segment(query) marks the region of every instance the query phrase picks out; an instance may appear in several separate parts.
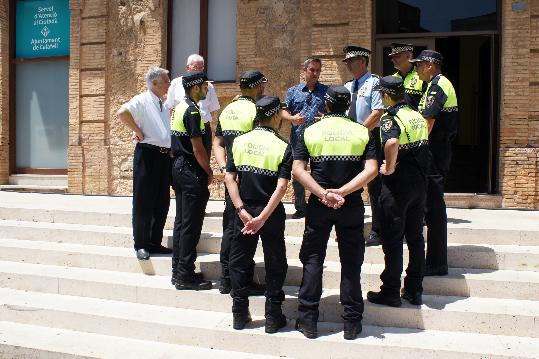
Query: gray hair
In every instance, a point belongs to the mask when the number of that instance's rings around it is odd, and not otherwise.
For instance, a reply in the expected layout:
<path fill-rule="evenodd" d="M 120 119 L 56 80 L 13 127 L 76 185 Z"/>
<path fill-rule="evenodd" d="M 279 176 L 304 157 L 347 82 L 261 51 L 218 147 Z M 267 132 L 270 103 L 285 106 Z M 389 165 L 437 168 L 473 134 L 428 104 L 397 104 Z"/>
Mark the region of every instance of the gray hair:
<path fill-rule="evenodd" d="M 165 69 L 161 68 L 156 65 L 152 65 L 148 71 L 146 75 L 146 79 L 147 87 L 150 88 L 153 82 L 153 81 L 160 80 L 161 77 L 169 74 L 169 71 Z"/>
<path fill-rule="evenodd" d="M 318 64 L 322 65 L 322 62 L 320 58 L 311 56 L 312 57 L 308 57 L 304 62 L 304 69 L 307 69 L 309 65 L 313 62 L 320 63 Z"/>
<path fill-rule="evenodd" d="M 199 62 L 200 60 L 203 64 L 204 62 L 204 58 L 198 54 L 191 54 L 187 59 L 186 67 L 187 66 L 188 66 L 195 62 Z"/>

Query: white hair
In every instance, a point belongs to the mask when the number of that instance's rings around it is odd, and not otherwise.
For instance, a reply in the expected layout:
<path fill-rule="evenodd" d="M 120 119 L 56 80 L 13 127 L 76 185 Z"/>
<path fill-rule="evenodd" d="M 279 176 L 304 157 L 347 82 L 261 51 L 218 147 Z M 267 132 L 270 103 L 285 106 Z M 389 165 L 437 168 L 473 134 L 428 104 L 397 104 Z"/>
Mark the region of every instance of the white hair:
<path fill-rule="evenodd" d="M 195 62 L 200 62 L 204 63 L 204 58 L 198 54 L 191 54 L 187 59 L 186 67 L 194 63 Z"/>
<path fill-rule="evenodd" d="M 168 75 L 169 71 L 165 69 L 161 68 L 156 65 L 152 65 L 149 69 L 146 75 L 146 79 L 147 87 L 150 88 L 153 82 L 153 81 L 158 80 L 164 75 Z"/>

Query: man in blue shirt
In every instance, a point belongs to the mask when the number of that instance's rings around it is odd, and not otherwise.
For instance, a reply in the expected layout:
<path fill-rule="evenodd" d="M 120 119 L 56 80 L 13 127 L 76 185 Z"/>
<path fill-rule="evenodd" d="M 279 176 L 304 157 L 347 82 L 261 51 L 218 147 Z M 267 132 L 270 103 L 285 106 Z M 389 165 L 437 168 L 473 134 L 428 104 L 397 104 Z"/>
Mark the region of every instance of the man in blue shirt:
<path fill-rule="evenodd" d="M 290 140 L 293 148 L 297 141 L 298 135 L 307 125 L 313 122 L 315 117 L 317 117 L 325 112 L 325 102 L 324 97 L 328 87 L 318 81 L 321 73 L 322 64 L 320 59 L 315 57 L 309 57 L 304 62 L 304 75 L 305 81 L 288 89 L 285 101 L 287 107 L 282 112 L 282 118 L 291 122 L 292 126 Z M 294 179 L 292 183 L 294 191 L 295 198 L 294 202 L 296 211 L 292 216 L 296 219 L 305 217 L 306 202 L 305 199 L 305 189 L 299 182 Z"/>
<path fill-rule="evenodd" d="M 352 97 L 348 116 L 367 127 L 376 141 L 377 154 L 379 163 L 381 163 L 381 157 L 380 132 L 379 121 L 384 111 L 384 107 L 379 92 L 373 90 L 374 86 L 379 85 L 379 77 L 368 72 L 369 57 L 372 51 L 358 46 L 348 46 L 343 49 L 345 57 L 343 61 L 354 78 L 344 85 L 350 92 Z M 366 246 L 380 245 L 381 241 L 379 237 L 380 229 L 380 207 L 378 203 L 381 187 L 381 181 L 379 176 L 368 183 L 368 189 L 372 214 L 372 227 L 371 232 L 366 242 Z"/>

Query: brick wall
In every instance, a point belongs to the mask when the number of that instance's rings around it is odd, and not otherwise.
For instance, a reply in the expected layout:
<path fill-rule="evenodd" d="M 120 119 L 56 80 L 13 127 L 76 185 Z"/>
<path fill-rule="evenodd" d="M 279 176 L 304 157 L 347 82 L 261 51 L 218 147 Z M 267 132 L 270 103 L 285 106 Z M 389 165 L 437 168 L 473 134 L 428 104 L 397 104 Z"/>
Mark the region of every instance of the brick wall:
<path fill-rule="evenodd" d="M 7 1 L 2 1 L 0 4 L 0 184 L 4 184 L 8 182 L 9 172 L 9 87 L 8 77 L 9 71 L 9 10 Z"/>
<path fill-rule="evenodd" d="M 539 1 L 524 1 L 528 5 L 526 11 L 513 11 L 512 5 L 515 1 L 505 0 L 502 5 L 502 62 L 500 141 L 500 187 L 503 198 L 503 207 L 539 208 L 539 162 L 539 104 L 536 100 L 539 93 Z"/>

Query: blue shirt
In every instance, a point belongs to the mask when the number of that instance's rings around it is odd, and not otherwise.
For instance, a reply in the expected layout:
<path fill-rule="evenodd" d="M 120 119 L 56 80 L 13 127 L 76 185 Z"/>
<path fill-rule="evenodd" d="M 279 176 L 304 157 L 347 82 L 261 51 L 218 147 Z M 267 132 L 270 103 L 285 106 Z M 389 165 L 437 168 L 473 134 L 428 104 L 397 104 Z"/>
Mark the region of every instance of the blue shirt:
<path fill-rule="evenodd" d="M 372 73 L 368 72 L 358 79 L 358 91 L 355 105 L 356 109 L 357 122 L 362 124 L 372 112 L 374 110 L 384 109 L 379 91 L 373 91 L 373 87 L 379 83 L 379 79 L 371 74 Z M 353 98 L 353 87 L 355 79 L 348 82 L 344 85 L 351 93 Z M 350 105 L 354 107 L 354 104 Z"/>
<path fill-rule="evenodd" d="M 314 117 L 319 113 L 325 113 L 325 99 L 324 99 L 328 86 L 317 82 L 313 91 L 311 93 L 305 83 L 301 83 L 288 89 L 285 101 L 287 108 L 291 115 L 295 115 L 301 112 L 306 117 L 307 121 L 305 125 L 292 125 L 292 129 L 290 139 L 292 144 L 296 143 L 297 136 L 306 125 L 313 122 Z"/>

